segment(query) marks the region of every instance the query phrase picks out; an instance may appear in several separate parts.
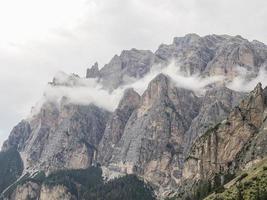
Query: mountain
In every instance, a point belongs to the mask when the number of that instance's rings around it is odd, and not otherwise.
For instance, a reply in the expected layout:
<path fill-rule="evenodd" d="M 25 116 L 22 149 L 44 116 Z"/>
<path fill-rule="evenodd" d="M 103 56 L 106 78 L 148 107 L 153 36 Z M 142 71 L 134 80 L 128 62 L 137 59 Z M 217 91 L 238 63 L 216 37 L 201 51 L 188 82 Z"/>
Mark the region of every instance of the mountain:
<path fill-rule="evenodd" d="M 261 84 L 258 84 L 250 94 L 241 101 L 239 105 L 232 109 L 227 118 L 208 130 L 195 141 L 189 152 L 190 152 L 184 163 L 183 174 L 184 184 L 187 183 L 184 190 L 192 190 L 192 188 L 197 188 L 200 183 L 206 181 L 213 183 L 209 187 L 215 187 L 222 186 L 234 177 L 241 171 L 250 167 L 259 162 L 267 156 L 266 151 L 267 147 L 266 138 L 266 131 L 267 87 L 263 90 Z"/>
<path fill-rule="evenodd" d="M 14 173 L 4 175 L 1 198 L 8 199 L 156 199 L 170 198 L 175 199 L 202 199 L 215 192 L 225 190 L 226 185 L 243 171 L 255 166 L 266 158 L 267 148 L 266 122 L 267 88 L 263 89 L 261 84 L 255 85 L 255 89 L 249 93 L 244 89 L 233 90 L 231 86 L 239 79 L 253 83 L 267 67 L 267 46 L 257 41 L 250 42 L 240 36 L 212 35 L 201 37 L 195 34 L 189 34 L 183 37 L 176 37 L 170 45 L 162 44 L 154 53 L 148 50 L 124 50 L 119 56 L 115 55 L 109 63 L 100 68 L 96 62 L 87 72 L 85 79 L 74 74 L 68 75 L 60 73 L 49 84 L 42 101 L 33 111 L 29 119 L 24 119 L 12 130 L 8 139 L 3 145 L 1 155 L 8 155 L 10 151 L 19 156 L 14 162 Z M 8 166 L 0 163 L 0 167 L 4 169 Z M 168 71 L 170 65 L 175 71 Z M 111 104 L 117 105 L 110 110 Z M 118 184 L 120 189 L 115 189 Z"/>
<path fill-rule="evenodd" d="M 235 66 L 241 66 L 250 71 L 250 73 L 257 73 L 262 66 L 266 66 L 267 53 L 266 52 L 266 45 L 255 40 L 251 42 L 239 36 L 234 37 L 225 35 L 210 35 L 202 37 L 195 34 L 189 34 L 183 37 L 177 37 L 173 39 L 173 43 L 169 45 L 161 44 L 154 54 L 148 50 L 136 50 L 138 49 L 124 50 L 119 56 L 115 55 L 108 64 L 99 70 L 97 64 L 87 71 L 87 77 L 99 78 L 105 86 L 111 89 L 116 88 L 125 83 L 130 79 L 143 77 L 155 65 L 165 65 L 173 60 L 180 65 L 184 73 L 191 75 L 191 74 L 200 73 L 204 75 L 225 75 L 230 78 L 233 78 L 236 74 Z"/>

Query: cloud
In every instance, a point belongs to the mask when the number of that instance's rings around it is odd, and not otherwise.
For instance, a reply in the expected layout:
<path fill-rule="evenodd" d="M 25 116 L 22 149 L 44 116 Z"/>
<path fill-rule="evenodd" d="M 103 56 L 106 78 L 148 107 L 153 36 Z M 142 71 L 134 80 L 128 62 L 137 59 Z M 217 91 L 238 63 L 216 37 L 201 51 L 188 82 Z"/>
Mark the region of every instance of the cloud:
<path fill-rule="evenodd" d="M 92 103 L 107 110 L 112 111 L 115 109 L 123 94 L 123 89 L 118 89 L 110 93 L 108 90 L 103 89 L 103 86 L 99 83 L 98 83 L 96 79 L 91 79 L 81 78 L 74 75 L 68 75 L 62 72 L 60 72 L 55 76 L 54 81 L 57 85 L 52 85 L 50 84 L 46 87 L 42 101 L 43 102 L 48 101 L 52 101 L 56 103 L 59 103 L 63 97 L 67 97 L 69 103 L 85 105 L 88 105 Z"/>
<path fill-rule="evenodd" d="M 158 74 L 162 73 L 168 76 L 178 88 L 183 88 L 194 91 L 197 95 L 203 95 L 208 85 L 215 83 L 221 84 L 225 82 L 227 87 L 233 90 L 243 92 L 249 92 L 256 86 L 258 82 L 261 82 L 263 86 L 267 86 L 267 72 L 263 66 L 260 70 L 258 74 L 254 74 L 242 67 L 238 66 L 235 69 L 238 74 L 233 80 L 228 80 L 228 78 L 223 76 L 218 76 L 204 77 L 198 74 L 188 75 L 181 70 L 179 64 L 174 64 L 177 62 L 172 62 L 167 66 L 163 67 L 158 65 L 153 66 L 149 73 L 140 79 L 130 79 L 130 82 L 116 89 L 111 92 L 105 89 L 101 83 L 96 79 L 90 79 L 82 78 L 74 74 L 68 75 L 63 72 L 58 72 L 55 76 L 53 83 L 48 85 L 45 90 L 43 99 L 39 102 L 38 106 L 34 109 L 34 113 L 38 112 L 43 102 L 52 101 L 59 104 L 63 96 L 68 98 L 69 103 L 88 105 L 92 103 L 99 107 L 101 107 L 112 112 L 117 108 L 118 104 L 122 97 L 125 89 L 132 88 L 141 95 L 142 95 L 147 88 L 149 84 Z"/>
<path fill-rule="evenodd" d="M 239 73 L 232 81 L 227 84 L 227 87 L 233 90 L 237 91 L 248 92 L 252 91 L 260 81 L 263 87 L 267 86 L 267 72 L 265 68 L 266 67 L 261 67 L 259 71 L 256 75 L 242 67 L 237 67 Z"/>
<path fill-rule="evenodd" d="M 58 72 L 55 76 L 53 83 L 48 85 L 45 90 L 43 99 L 39 102 L 32 115 L 36 114 L 39 110 L 43 102 L 50 101 L 57 103 L 60 103 L 62 97 L 66 97 L 70 103 L 85 105 L 88 105 L 92 103 L 107 110 L 112 111 L 116 109 L 118 104 L 122 97 L 125 89 L 132 88 L 136 91 L 141 95 L 147 89 L 148 85 L 158 74 L 162 73 L 170 77 L 170 78 L 176 85 L 178 87 L 187 89 L 192 90 L 198 93 L 202 93 L 207 85 L 223 80 L 223 77 L 219 76 L 208 77 L 204 78 L 197 74 L 190 76 L 186 76 L 174 62 L 170 62 L 172 63 L 167 66 L 163 67 L 157 66 L 153 66 L 150 72 L 140 79 L 132 79 L 130 83 L 124 85 L 110 92 L 108 90 L 104 89 L 102 84 L 96 79 L 91 79 L 81 78 L 74 74 L 68 75 L 63 72 Z"/>
<path fill-rule="evenodd" d="M 220 81 L 221 81 L 225 78 L 221 76 L 203 77 L 198 74 L 194 74 L 190 76 L 185 74 L 181 69 L 180 66 L 173 61 L 167 66 L 162 67 L 158 66 L 153 66 L 151 70 L 144 78 L 137 80 L 131 84 L 124 86 L 127 87 L 131 87 L 135 89 L 140 95 L 144 92 L 148 85 L 150 81 L 154 78 L 159 74 L 162 73 L 170 77 L 172 81 L 176 84 L 177 87 L 182 88 L 188 89 L 200 93 L 204 91 L 206 86 L 213 83 Z"/>
<path fill-rule="evenodd" d="M 167 67 L 168 68 L 163 69 L 163 73 L 166 74 L 171 77 L 174 82 L 175 82 L 177 87 L 188 89 L 197 92 L 204 92 L 206 86 L 211 84 L 214 83 L 219 82 L 224 80 L 224 78 L 223 76 L 219 76 L 203 77 L 198 74 L 194 74 L 190 76 L 188 74 L 187 76 L 179 69 L 181 68 L 174 65 L 176 64 L 172 63 Z"/>

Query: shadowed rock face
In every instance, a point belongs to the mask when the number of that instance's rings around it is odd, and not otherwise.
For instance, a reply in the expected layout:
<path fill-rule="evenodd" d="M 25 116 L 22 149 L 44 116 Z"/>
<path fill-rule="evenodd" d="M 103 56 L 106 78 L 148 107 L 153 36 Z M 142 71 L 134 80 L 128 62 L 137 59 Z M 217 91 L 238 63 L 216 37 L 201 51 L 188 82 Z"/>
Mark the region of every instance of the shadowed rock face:
<path fill-rule="evenodd" d="M 132 89 L 127 89 L 125 92 L 123 97 L 119 104 L 117 109 L 115 110 L 107 124 L 104 134 L 98 149 L 98 162 L 105 163 L 109 161 L 113 155 L 114 147 L 120 140 L 124 132 L 125 127 L 129 119 L 133 112 L 139 105 L 140 99 L 140 95 L 137 93 Z"/>
<path fill-rule="evenodd" d="M 87 69 L 86 78 L 97 78 L 99 76 L 99 72 L 98 63 L 97 62 L 89 69 Z"/>
<path fill-rule="evenodd" d="M 19 124 L 14 127 L 9 136 L 8 140 L 5 141 L 2 147 L 2 151 L 5 151 L 13 147 L 14 147 L 19 150 L 23 150 L 22 149 L 26 141 L 29 137 L 31 132 L 31 128 L 29 122 L 25 120 L 22 120 Z"/>

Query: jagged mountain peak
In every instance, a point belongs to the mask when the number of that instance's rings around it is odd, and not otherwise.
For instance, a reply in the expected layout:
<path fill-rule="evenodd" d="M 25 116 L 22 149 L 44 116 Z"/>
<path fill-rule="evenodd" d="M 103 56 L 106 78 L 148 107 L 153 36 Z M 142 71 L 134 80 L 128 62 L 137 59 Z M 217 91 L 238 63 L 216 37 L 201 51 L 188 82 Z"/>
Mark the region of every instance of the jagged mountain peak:
<path fill-rule="evenodd" d="M 196 34 L 189 34 L 183 37 L 175 37 L 172 44 L 162 44 L 156 51 L 131 49 L 122 51 L 120 55 L 115 55 L 108 64 L 101 68 L 96 62 L 87 72 L 86 79 L 73 74 L 58 73 L 50 84 L 55 93 L 62 91 L 59 101 L 45 101 L 38 113 L 30 119 L 23 121 L 13 129 L 8 140 L 4 144 L 3 151 L 14 147 L 21 155 L 25 168 L 24 173 L 33 170 L 41 170 L 49 172 L 61 169 L 83 169 L 93 165 L 102 167 L 104 175 L 108 180 L 118 175 L 135 174 L 143 178 L 146 182 L 151 183 L 159 198 L 186 186 L 185 181 L 196 181 L 207 179 L 212 182 L 212 178 L 216 173 L 236 170 L 267 155 L 265 140 L 267 95 L 267 88 L 263 89 L 261 84 L 257 85 L 251 93 L 237 92 L 228 88 L 228 82 L 237 78 L 236 67 L 239 66 L 256 76 L 267 61 L 267 47 L 263 43 L 251 42 L 239 36 L 215 35 L 210 35 L 202 37 Z M 192 84 L 199 84 L 203 82 L 204 87 L 202 95 L 196 95 L 196 90 L 188 89 L 184 84 L 182 88 L 174 78 L 180 78 L 169 74 L 175 71 L 161 70 L 167 68 L 172 61 L 184 78 L 192 78 Z M 118 106 L 110 112 L 103 108 L 96 102 L 101 100 L 107 104 L 112 104 L 113 98 L 117 99 Z M 85 92 L 94 100 L 78 101 L 72 101 L 65 95 L 66 91 L 74 94 L 76 100 L 82 98 Z M 130 85 L 139 81 L 144 81 L 144 93 L 138 94 Z M 214 83 L 209 81 L 215 75 L 223 75 L 227 80 Z M 259 145 L 256 150 L 253 145 Z"/>
<path fill-rule="evenodd" d="M 124 109 L 126 107 L 134 107 L 138 106 L 140 100 L 140 96 L 133 88 L 129 88 L 125 90 L 122 98 L 119 103 L 118 108 L 119 109 Z"/>
<path fill-rule="evenodd" d="M 266 107 L 267 109 L 266 101 L 267 97 L 265 92 L 262 88 L 261 83 L 258 83 L 254 90 L 249 93 L 236 107 L 234 107 L 226 119 L 222 121 L 198 138 L 192 147 L 183 169 L 183 178 L 191 180 L 212 179 L 216 174 L 221 173 L 221 174 L 234 173 L 242 168 L 249 165 L 250 163 L 257 162 L 258 156 L 265 157 L 265 151 L 260 151 L 263 155 L 258 155 L 254 152 L 254 156 L 246 156 L 250 151 L 254 151 L 251 144 L 259 143 L 258 149 L 267 149 L 267 142 L 259 142 L 257 137 L 263 138 L 264 131 L 266 127 L 265 121 L 266 117 Z"/>
<path fill-rule="evenodd" d="M 149 84 L 148 86 L 148 90 L 147 91 L 151 93 L 151 97 L 153 95 L 157 95 L 158 93 L 164 89 L 168 89 L 168 85 L 170 82 L 170 80 L 168 76 L 162 73 L 159 74 L 153 79 L 152 80 Z"/>
<path fill-rule="evenodd" d="M 53 82 L 49 82 L 49 85 L 54 86 L 73 86 L 78 85 L 80 79 L 79 75 L 72 73 L 73 74 L 68 74 L 62 71 L 58 71 L 55 75 L 52 81 Z"/>
<path fill-rule="evenodd" d="M 111 90 L 115 89 L 126 84 L 129 79 L 141 78 L 150 72 L 152 67 L 160 65 L 161 66 L 165 66 L 169 64 L 174 60 L 181 68 L 182 71 L 189 75 L 196 74 L 203 76 L 223 75 L 227 77 L 231 80 L 238 75 L 236 71 L 236 66 L 241 66 L 249 71 L 258 73 L 260 68 L 263 66 L 267 58 L 267 49 L 266 45 L 248 41 L 240 36 L 216 35 L 215 34 L 202 37 L 193 33 L 192 34 L 188 34 L 183 37 L 175 37 L 172 44 L 161 44 L 154 53 L 149 50 L 139 50 L 135 49 L 127 50 L 123 50 L 119 56 L 115 55 L 111 60 L 111 61 L 98 71 L 94 72 L 94 76 L 91 78 L 99 78 L 102 82 L 104 86 Z"/>
<path fill-rule="evenodd" d="M 87 69 L 86 78 L 97 78 L 99 75 L 99 71 L 98 62 L 95 62 L 93 66 L 91 68 Z"/>

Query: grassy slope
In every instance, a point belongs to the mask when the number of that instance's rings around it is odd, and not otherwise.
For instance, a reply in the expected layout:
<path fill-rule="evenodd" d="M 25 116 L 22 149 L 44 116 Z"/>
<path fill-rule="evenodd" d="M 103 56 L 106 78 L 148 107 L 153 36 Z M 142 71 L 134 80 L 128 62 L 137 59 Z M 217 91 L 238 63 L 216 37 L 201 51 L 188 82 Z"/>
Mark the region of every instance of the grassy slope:
<path fill-rule="evenodd" d="M 238 176 L 233 180 L 224 186 L 226 188 L 224 192 L 217 194 L 214 193 L 205 198 L 205 200 L 266 200 L 267 198 L 267 159 L 266 159 L 255 165 L 250 169 L 244 172 Z"/>

